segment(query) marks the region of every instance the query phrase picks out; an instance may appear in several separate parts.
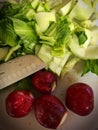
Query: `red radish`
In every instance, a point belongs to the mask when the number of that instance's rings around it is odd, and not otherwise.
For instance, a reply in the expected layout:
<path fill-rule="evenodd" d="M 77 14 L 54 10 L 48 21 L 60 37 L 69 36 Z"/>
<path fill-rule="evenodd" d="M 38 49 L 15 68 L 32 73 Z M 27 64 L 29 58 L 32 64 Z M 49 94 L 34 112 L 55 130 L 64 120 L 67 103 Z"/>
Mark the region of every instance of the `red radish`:
<path fill-rule="evenodd" d="M 32 86 L 37 90 L 42 93 L 46 93 L 44 94 L 49 93 L 50 93 L 55 89 L 57 82 L 57 75 L 50 71 L 46 70 L 42 70 L 40 71 L 39 71 L 34 74 L 33 73 L 32 80 Z"/>
<path fill-rule="evenodd" d="M 34 99 L 33 95 L 28 91 L 26 90 L 17 90 L 12 92 L 7 96 L 6 101 L 6 110 L 8 114 L 9 115 L 13 117 L 17 117 L 16 118 L 25 116 L 26 115 L 32 110 L 32 107 Z"/>
<path fill-rule="evenodd" d="M 44 95 L 36 99 L 35 98 L 34 104 L 34 108 L 35 116 L 38 122 L 43 126 L 47 128 L 50 128 L 55 129 L 62 124 L 63 124 L 63 123 L 65 120 L 67 116 L 67 114 L 68 114 L 66 109 L 62 102 L 55 96 L 51 95 L 47 94 L 49 95 Z"/>
<path fill-rule="evenodd" d="M 67 107 L 75 113 L 81 116 L 85 116 L 91 113 L 93 109 L 94 105 L 94 96 L 92 88 L 88 85 L 84 83 L 76 83 L 74 84 L 73 84 L 67 89 L 65 103 Z"/>

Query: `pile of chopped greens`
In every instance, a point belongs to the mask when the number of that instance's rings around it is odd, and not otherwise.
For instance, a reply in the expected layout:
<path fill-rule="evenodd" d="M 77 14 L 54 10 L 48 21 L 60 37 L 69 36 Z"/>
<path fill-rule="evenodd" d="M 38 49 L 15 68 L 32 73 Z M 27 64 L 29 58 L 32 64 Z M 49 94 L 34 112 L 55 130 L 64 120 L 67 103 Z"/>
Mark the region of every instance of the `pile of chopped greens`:
<path fill-rule="evenodd" d="M 70 0 L 65 2 L 61 0 L 17 0 L 19 1 L 12 0 L 8 0 L 2 3 L 1 2 L 0 17 L 0 64 L 8 61 L 19 56 L 26 55 L 30 54 L 35 55 L 41 59 L 47 64 L 46 68 L 52 71 L 58 75 L 58 76 L 63 75 L 72 69 L 76 63 L 80 61 L 84 61 L 84 69 L 82 75 L 90 71 L 98 75 L 98 35 L 98 8 L 97 10 L 98 4 L 98 0 L 91 1 L 87 0 Z"/>

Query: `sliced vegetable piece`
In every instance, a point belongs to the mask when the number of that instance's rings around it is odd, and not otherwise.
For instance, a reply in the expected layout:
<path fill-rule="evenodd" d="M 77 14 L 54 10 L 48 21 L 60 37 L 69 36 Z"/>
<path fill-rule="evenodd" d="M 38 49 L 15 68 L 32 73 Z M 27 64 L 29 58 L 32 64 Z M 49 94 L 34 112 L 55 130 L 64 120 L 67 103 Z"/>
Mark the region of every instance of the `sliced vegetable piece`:
<path fill-rule="evenodd" d="M 85 60 L 84 62 L 84 66 L 82 74 L 82 76 L 88 72 L 90 71 L 91 72 L 97 75 L 98 75 L 98 59 L 94 60 Z"/>
<path fill-rule="evenodd" d="M 54 91 L 57 85 L 57 75 L 52 72 L 53 71 L 46 70 L 43 70 L 39 71 L 32 75 L 32 87 L 33 87 L 41 93 L 44 94 L 48 94 Z"/>
<path fill-rule="evenodd" d="M 93 90 L 88 84 L 84 83 L 74 83 L 76 84 L 71 84 L 73 85 L 69 86 L 66 92 L 66 96 L 65 103 L 68 108 L 69 109 L 73 112 L 81 116 L 86 116 L 88 115 L 93 111 L 94 107 L 94 95 Z"/>
<path fill-rule="evenodd" d="M 29 20 L 33 20 L 35 17 L 36 13 L 33 9 L 29 9 L 29 10 L 26 14 L 26 18 Z"/>
<path fill-rule="evenodd" d="M 24 90 L 15 90 L 13 91 L 7 96 L 6 101 L 6 110 L 9 116 L 11 116 L 17 118 L 23 117 L 27 115 L 27 113 L 28 115 L 30 111 L 31 112 L 33 106 L 34 98 L 32 94 L 31 95 L 30 91 Z"/>
<path fill-rule="evenodd" d="M 3 19 L 5 20 L 1 20 L 0 23 L 0 35 L 1 43 L 0 43 L 2 46 L 6 45 L 4 46 L 8 45 L 12 47 L 16 45 L 17 44 L 17 40 L 15 39 L 17 39 L 17 35 L 15 33 L 12 25 L 9 21 L 8 19 Z"/>
<path fill-rule="evenodd" d="M 76 32 L 77 37 L 78 35 L 79 44 L 82 45 L 84 44 L 87 39 L 87 37 L 84 31 L 79 31 L 81 32 Z"/>
<path fill-rule="evenodd" d="M 94 0 L 93 2 L 93 6 L 94 12 L 96 16 L 97 19 L 98 17 L 98 0 Z"/>
<path fill-rule="evenodd" d="M 11 18 L 13 22 L 14 29 L 17 35 L 19 35 L 22 40 L 26 40 L 30 42 L 35 41 L 36 41 L 37 37 L 33 28 L 31 27 L 33 26 L 31 26 L 26 22 L 15 18 Z"/>
<path fill-rule="evenodd" d="M 73 19 L 74 18 L 78 19 L 79 20 L 85 20 L 89 19 L 93 12 L 93 9 L 91 0 L 78 0 L 76 4 L 74 6 L 69 15 L 69 17 Z"/>
<path fill-rule="evenodd" d="M 53 56 L 51 54 L 52 47 L 47 45 L 43 44 L 40 49 L 37 55 L 40 59 L 42 59 L 46 64 L 47 69 L 48 68 L 49 62 L 52 60 Z"/>
<path fill-rule="evenodd" d="M 40 35 L 40 39 L 48 42 L 53 43 L 54 46 L 55 41 L 54 37 L 50 36 L 46 36 Z M 50 43 L 50 45 L 51 45 L 51 44 Z"/>
<path fill-rule="evenodd" d="M 67 51 L 65 54 L 65 55 L 58 57 L 54 56 L 52 60 L 50 61 L 49 66 L 50 71 L 51 70 L 59 76 L 60 76 L 62 70 L 64 66 L 71 54 L 71 52 Z"/>
<path fill-rule="evenodd" d="M 40 32 L 42 32 L 46 31 L 46 30 L 49 26 L 50 22 L 55 21 L 56 21 L 56 19 L 55 12 L 51 11 L 52 12 L 40 12 L 35 15 L 35 18 L 39 28 Z"/>
<path fill-rule="evenodd" d="M 45 95 L 40 97 L 36 99 L 35 98 L 34 106 L 34 110 L 35 116 L 38 122 L 43 126 L 47 128 L 55 129 L 62 125 L 67 117 L 68 113 L 65 106 L 63 104 L 57 97 L 49 94 L 47 95 Z"/>
<path fill-rule="evenodd" d="M 18 44 L 18 45 L 13 47 L 9 49 L 9 51 L 6 56 L 4 60 L 6 62 L 11 59 L 12 54 L 20 48 L 22 47 Z"/>
<path fill-rule="evenodd" d="M 75 0 L 70 0 L 70 1 L 61 8 L 60 7 L 59 13 L 64 16 L 68 14 L 71 10 L 72 9 L 74 4 L 75 4 Z"/>
<path fill-rule="evenodd" d="M 4 47 L 0 48 L 0 61 L 5 59 L 6 55 L 8 54 L 9 48 L 10 47 Z"/>
<path fill-rule="evenodd" d="M 53 9 L 61 4 L 62 4 L 63 0 L 49 0 L 49 4 L 51 9 Z"/>
<path fill-rule="evenodd" d="M 96 26 L 92 28 L 91 31 L 91 39 L 90 44 L 93 45 L 98 45 L 98 26 Z"/>
<path fill-rule="evenodd" d="M 33 0 L 31 3 L 31 6 L 34 8 L 32 9 L 36 9 L 40 2 L 39 0 Z"/>
<path fill-rule="evenodd" d="M 91 45 L 86 48 L 80 46 L 78 40 L 77 36 L 74 34 L 70 43 L 69 46 L 70 49 L 74 55 L 81 58 L 82 59 L 86 59 L 84 60 L 91 59 L 98 59 L 98 45 Z"/>
<path fill-rule="evenodd" d="M 62 77 L 73 68 L 78 61 L 80 61 L 80 58 L 76 57 L 75 57 L 71 59 L 64 65 L 64 66 L 61 73 L 61 77 Z"/>
<path fill-rule="evenodd" d="M 40 3 L 37 8 L 36 10 L 37 14 L 39 12 L 45 12 L 45 6 L 44 8 L 43 4 Z"/>
<path fill-rule="evenodd" d="M 81 26 L 84 28 L 91 29 L 93 25 L 92 21 L 90 19 L 88 20 L 84 20 L 80 22 Z"/>

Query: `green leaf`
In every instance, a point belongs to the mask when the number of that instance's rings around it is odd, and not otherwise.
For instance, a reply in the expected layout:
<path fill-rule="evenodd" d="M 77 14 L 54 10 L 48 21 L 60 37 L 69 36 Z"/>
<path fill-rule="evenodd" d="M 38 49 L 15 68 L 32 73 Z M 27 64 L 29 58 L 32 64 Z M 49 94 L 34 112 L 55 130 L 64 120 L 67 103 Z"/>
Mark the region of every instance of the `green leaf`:
<path fill-rule="evenodd" d="M 53 48 L 52 53 L 54 56 L 59 56 L 64 55 L 66 51 L 65 50 L 66 47 L 70 40 L 71 31 L 69 26 L 70 24 L 67 18 L 68 17 L 63 16 L 62 15 L 57 23 L 56 30 L 56 36 L 55 37 L 56 41 Z"/>
<path fill-rule="evenodd" d="M 83 71 L 81 76 L 83 76 L 90 71 L 89 65 L 89 61 L 84 61 L 84 66 Z"/>
<path fill-rule="evenodd" d="M 90 0 L 77 0 L 76 4 L 75 4 L 70 13 L 69 16 L 71 19 L 75 19 L 74 18 L 78 20 L 86 20 L 90 18 L 90 17 L 93 13 L 92 1 Z"/>
<path fill-rule="evenodd" d="M 7 55 L 5 58 L 5 62 L 9 60 L 10 59 L 11 59 L 12 54 L 20 48 L 22 47 L 18 44 L 18 45 L 15 46 L 10 49 L 9 50 L 8 54 Z"/>
<path fill-rule="evenodd" d="M 76 34 L 78 37 L 79 43 L 80 45 L 84 44 L 87 39 L 87 37 L 84 31 L 79 31 L 81 32 L 76 32 Z"/>
<path fill-rule="evenodd" d="M 14 84 L 15 89 L 18 90 L 32 90 L 31 79 L 30 75 L 29 77 L 27 77 L 21 80 Z"/>
<path fill-rule="evenodd" d="M 13 22 L 14 29 L 16 33 L 22 40 L 26 40 L 30 42 L 34 42 L 35 41 L 36 43 L 37 37 L 35 33 L 34 28 L 27 23 L 21 20 L 15 18 L 11 18 Z"/>
<path fill-rule="evenodd" d="M 15 3 L 11 3 L 7 1 L 6 1 L 3 3 L 2 12 L 0 12 L 1 18 L 4 18 L 10 16 L 10 17 L 13 16 L 19 12 L 20 6 L 17 2 Z M 14 2 L 14 1 L 13 0 L 13 2 Z"/>
<path fill-rule="evenodd" d="M 17 37 L 13 29 L 13 27 L 9 21 L 8 19 L 3 19 L 5 20 L 1 20 L 0 25 L 0 33 L 1 45 L 4 46 L 4 45 L 8 45 L 12 47 L 16 45 L 17 44 L 16 39 L 17 41 Z"/>
<path fill-rule="evenodd" d="M 33 52 L 34 46 L 35 48 L 36 43 L 32 42 L 29 43 L 29 42 L 25 40 L 23 43 L 23 52 L 26 54 L 32 54 Z"/>
<path fill-rule="evenodd" d="M 98 75 L 98 59 L 94 60 L 86 60 L 84 65 L 84 69 L 82 75 L 82 76 L 90 71 L 93 73 L 96 73 L 94 74 Z"/>
<path fill-rule="evenodd" d="M 67 38 L 70 34 L 71 33 L 69 25 L 69 23 L 66 17 L 64 16 L 63 18 L 62 16 L 57 24 L 57 33 L 56 40 L 62 44 L 65 43 L 65 42 Z"/>

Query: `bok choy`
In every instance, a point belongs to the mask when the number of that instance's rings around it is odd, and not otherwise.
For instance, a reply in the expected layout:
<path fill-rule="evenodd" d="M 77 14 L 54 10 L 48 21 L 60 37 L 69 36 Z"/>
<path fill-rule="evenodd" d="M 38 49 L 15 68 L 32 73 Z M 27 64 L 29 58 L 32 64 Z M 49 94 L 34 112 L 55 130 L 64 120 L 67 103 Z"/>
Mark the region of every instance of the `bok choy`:
<path fill-rule="evenodd" d="M 98 75 L 97 63 L 98 57 L 98 12 L 97 7 L 98 3 L 97 0 L 93 1 L 83 0 L 69 0 L 65 2 L 61 0 L 54 0 L 56 1 L 50 0 L 17 0 L 19 1 L 12 0 L 8 0 L 5 2 L 3 2 L 3 6 L 0 10 L 0 63 L 4 63 L 11 59 L 15 58 L 22 55 L 32 54 L 37 56 L 47 64 L 46 68 L 54 72 L 59 76 L 63 75 L 69 71 L 80 61 L 84 61 L 84 66 L 83 75 L 90 71 Z"/>

